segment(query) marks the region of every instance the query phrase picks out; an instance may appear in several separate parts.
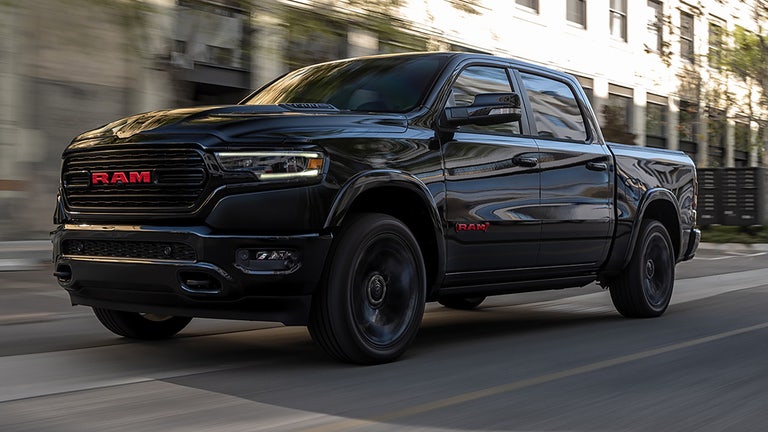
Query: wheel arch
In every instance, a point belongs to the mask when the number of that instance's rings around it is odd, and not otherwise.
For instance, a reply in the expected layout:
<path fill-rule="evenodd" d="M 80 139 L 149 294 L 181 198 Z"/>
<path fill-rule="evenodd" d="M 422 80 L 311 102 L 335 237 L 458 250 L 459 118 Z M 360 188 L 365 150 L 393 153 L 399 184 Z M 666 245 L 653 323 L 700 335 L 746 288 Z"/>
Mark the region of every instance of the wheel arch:
<path fill-rule="evenodd" d="M 410 174 L 393 170 L 379 170 L 359 174 L 345 184 L 341 189 L 332 205 L 324 226 L 324 230 L 335 231 L 343 225 L 346 218 L 352 214 L 367 212 L 387 214 L 400 220 L 408 227 L 416 238 L 422 253 L 427 275 L 427 299 L 430 299 L 433 292 L 442 281 L 445 263 L 444 229 L 438 208 L 428 188 L 422 181 Z"/>
<path fill-rule="evenodd" d="M 643 221 L 649 219 L 657 220 L 665 227 L 672 242 L 675 258 L 679 260 L 683 251 L 681 243 L 683 238 L 681 230 L 681 217 L 679 211 L 678 199 L 668 189 L 658 188 L 647 190 L 641 199 L 638 207 L 637 216 L 633 223 L 631 237 L 623 262 L 622 268 L 628 264 L 638 238 Z"/>

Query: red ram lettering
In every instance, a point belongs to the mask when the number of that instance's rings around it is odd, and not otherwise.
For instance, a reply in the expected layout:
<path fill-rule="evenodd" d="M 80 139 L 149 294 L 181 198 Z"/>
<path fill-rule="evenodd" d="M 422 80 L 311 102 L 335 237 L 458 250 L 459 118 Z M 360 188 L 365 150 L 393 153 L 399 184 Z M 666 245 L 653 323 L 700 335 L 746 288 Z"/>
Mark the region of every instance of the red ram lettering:
<path fill-rule="evenodd" d="M 111 184 L 122 183 L 128 183 L 128 177 L 122 172 L 118 172 L 114 173 L 110 181 Z"/>
<path fill-rule="evenodd" d="M 150 183 L 150 172 L 148 171 L 144 171 L 140 172 L 130 172 L 129 175 L 129 182 L 132 183 Z"/>
<path fill-rule="evenodd" d="M 109 177 L 108 173 L 100 172 L 93 172 L 92 175 L 91 179 L 91 183 L 95 185 L 98 184 L 108 184 L 109 182 Z"/>
<path fill-rule="evenodd" d="M 471 223 L 467 224 L 465 223 L 460 223 L 456 224 L 455 228 L 457 232 L 462 231 L 479 231 L 486 232 L 491 224 L 486 222 L 479 224 Z"/>

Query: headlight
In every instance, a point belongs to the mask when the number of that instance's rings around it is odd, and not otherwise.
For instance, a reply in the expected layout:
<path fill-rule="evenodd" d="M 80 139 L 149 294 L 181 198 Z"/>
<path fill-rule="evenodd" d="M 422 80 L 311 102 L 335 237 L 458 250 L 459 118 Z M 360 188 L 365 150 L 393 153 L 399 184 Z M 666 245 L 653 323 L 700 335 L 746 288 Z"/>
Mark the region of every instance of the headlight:
<path fill-rule="evenodd" d="M 249 172 L 255 175 L 259 180 L 269 180 L 316 177 L 322 174 L 324 159 L 322 154 L 314 152 L 266 151 L 262 152 L 216 152 L 217 159 L 222 168 L 226 171 Z"/>

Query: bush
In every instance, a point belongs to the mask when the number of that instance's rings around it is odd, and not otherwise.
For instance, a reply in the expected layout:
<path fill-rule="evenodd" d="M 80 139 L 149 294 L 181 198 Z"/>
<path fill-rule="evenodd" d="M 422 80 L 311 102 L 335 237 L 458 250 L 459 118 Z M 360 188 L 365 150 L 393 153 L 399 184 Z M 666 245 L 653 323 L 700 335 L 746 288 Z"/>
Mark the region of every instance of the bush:
<path fill-rule="evenodd" d="M 748 244 L 755 243 L 768 243 L 768 227 L 762 226 L 739 227 L 737 226 L 714 226 L 702 227 L 702 242 L 719 243 L 744 243 Z"/>

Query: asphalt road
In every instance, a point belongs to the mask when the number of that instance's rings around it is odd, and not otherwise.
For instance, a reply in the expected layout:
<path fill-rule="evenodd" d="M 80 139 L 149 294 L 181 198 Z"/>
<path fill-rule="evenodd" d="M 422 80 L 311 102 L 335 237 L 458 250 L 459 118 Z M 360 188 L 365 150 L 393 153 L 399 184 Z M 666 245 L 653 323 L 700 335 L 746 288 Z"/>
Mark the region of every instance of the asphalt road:
<path fill-rule="evenodd" d="M 148 343 L 122 340 L 102 328 L 86 307 L 70 307 L 66 295 L 54 282 L 47 267 L 32 271 L 0 273 L 0 431 L 469 431 L 763 431 L 768 423 L 768 253 L 747 251 L 702 251 L 694 261 L 678 265 L 676 290 L 670 310 L 660 319 L 628 320 L 615 313 L 607 293 L 595 287 L 498 297 L 487 300 L 478 311 L 462 312 L 429 305 L 419 336 L 410 350 L 397 363 L 367 367 L 343 365 L 328 359 L 311 341 L 306 330 L 263 323 L 197 320 L 174 340 Z"/>

